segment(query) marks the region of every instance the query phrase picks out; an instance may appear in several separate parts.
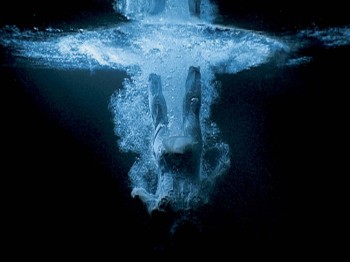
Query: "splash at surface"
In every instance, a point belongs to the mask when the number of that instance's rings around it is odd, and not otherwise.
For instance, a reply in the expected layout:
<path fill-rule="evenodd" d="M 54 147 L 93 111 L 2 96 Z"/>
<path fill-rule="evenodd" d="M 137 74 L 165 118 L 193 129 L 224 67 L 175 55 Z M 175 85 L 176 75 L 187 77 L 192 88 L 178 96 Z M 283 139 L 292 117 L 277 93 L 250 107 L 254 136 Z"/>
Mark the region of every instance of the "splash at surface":
<path fill-rule="evenodd" d="M 183 210 L 195 208 L 208 202 L 215 182 L 230 166 L 229 146 L 222 138 L 218 126 L 212 121 L 210 112 L 211 106 L 218 97 L 218 86 L 215 81 L 215 73 L 236 73 L 264 63 L 276 52 L 289 48 L 280 41 L 256 32 L 225 27 L 209 23 L 215 10 L 209 1 L 201 1 L 199 16 L 191 16 L 187 1 L 168 0 L 164 2 L 164 7 L 155 8 L 156 13 L 145 7 L 157 1 L 116 1 L 116 9 L 128 17 L 129 21 L 120 23 L 114 27 L 92 30 L 79 30 L 79 32 L 65 32 L 55 29 L 24 31 L 9 27 L 2 29 L 1 45 L 8 47 L 19 62 L 30 63 L 31 66 L 58 68 L 67 70 L 77 68 L 92 70 L 100 68 L 111 68 L 126 71 L 129 77 L 125 80 L 123 86 L 116 91 L 110 102 L 110 109 L 114 115 L 115 132 L 119 139 L 118 146 L 121 151 L 136 153 L 137 157 L 129 172 L 130 184 L 132 195 L 137 196 L 146 191 L 149 197 L 143 199 L 149 211 L 162 208 L 161 202 L 162 196 L 157 193 L 162 186 L 157 165 L 152 153 L 153 128 L 148 102 L 148 79 L 150 74 L 158 74 L 162 80 L 163 92 L 168 107 L 169 129 L 170 135 L 175 136 L 181 132 L 182 120 L 182 105 L 188 68 L 192 66 L 199 67 L 201 72 L 201 89 L 202 95 L 200 116 L 203 144 L 202 156 L 200 160 L 200 181 L 195 183 L 184 180 L 173 181 L 171 186 L 175 192 L 170 200 L 170 207 L 174 210 Z"/>
<path fill-rule="evenodd" d="M 138 157 L 129 173 L 132 186 L 132 196 L 138 196 L 146 204 L 149 212 L 157 209 L 170 208 L 174 210 L 183 210 L 195 208 L 208 202 L 216 178 L 222 175 L 230 167 L 229 146 L 220 138 L 220 131 L 217 126 L 210 118 L 210 107 L 217 98 L 217 88 L 214 76 L 215 72 L 227 72 L 234 73 L 262 63 L 276 50 L 283 48 L 283 44 L 255 33 L 214 26 L 206 22 L 211 19 L 204 14 L 212 14 L 213 9 L 207 1 L 203 1 L 198 16 L 192 16 L 187 1 L 166 1 L 164 7 L 155 8 L 150 5 L 150 1 L 140 1 L 136 4 L 131 1 L 116 1 L 116 7 L 126 15 L 138 20 L 131 23 L 129 33 L 139 29 L 139 37 L 134 41 L 143 58 L 138 62 L 138 66 L 132 70 L 131 79 L 126 80 L 123 89 L 116 93 L 111 102 L 115 116 L 116 134 L 120 136 L 119 146 L 122 150 L 136 152 Z M 203 146 L 199 169 L 199 180 L 194 180 L 185 176 L 178 176 L 173 173 L 163 173 L 153 154 L 152 147 L 154 133 L 148 101 L 148 77 L 153 74 L 160 76 L 163 88 L 163 92 L 168 111 L 168 122 L 169 136 L 182 136 L 182 106 L 185 93 L 185 86 L 188 68 L 193 66 L 200 68 L 201 74 L 202 99 L 200 115 L 200 123 L 202 132 Z M 207 19 L 200 20 L 203 16 Z"/>

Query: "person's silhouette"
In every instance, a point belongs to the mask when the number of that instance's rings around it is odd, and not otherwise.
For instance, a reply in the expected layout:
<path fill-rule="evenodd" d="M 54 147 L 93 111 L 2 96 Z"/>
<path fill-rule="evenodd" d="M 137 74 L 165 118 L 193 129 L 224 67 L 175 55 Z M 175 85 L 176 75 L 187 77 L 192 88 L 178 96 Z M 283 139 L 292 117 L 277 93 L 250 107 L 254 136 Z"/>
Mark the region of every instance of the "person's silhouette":
<path fill-rule="evenodd" d="M 162 90 L 161 79 L 159 75 L 153 73 L 149 75 L 149 81 L 148 85 L 149 95 L 149 105 L 154 127 L 154 133 L 152 143 L 153 153 L 159 169 L 158 182 L 156 193 L 154 194 L 147 192 L 142 188 L 135 188 L 133 191 L 133 196 L 139 196 L 143 201 L 148 203 L 150 212 L 155 209 L 164 209 L 169 203 L 169 199 L 178 199 L 182 193 L 176 189 L 184 180 L 188 184 L 195 184 L 199 182 L 200 176 L 200 163 L 202 151 L 202 137 L 199 117 L 201 105 L 201 79 L 200 68 L 191 66 L 188 71 L 185 94 L 183 102 L 183 119 L 182 134 L 175 136 L 169 136 L 168 124 L 167 105 Z"/>
<path fill-rule="evenodd" d="M 183 123 L 182 134 L 178 136 L 169 136 L 168 131 L 168 120 L 166 103 L 162 92 L 162 88 L 160 76 L 152 73 L 149 77 L 149 105 L 154 125 L 153 152 L 155 157 L 162 172 L 170 172 L 175 176 L 182 176 L 191 177 L 194 179 L 199 179 L 200 158 L 202 150 L 202 138 L 199 117 L 201 102 L 201 77 L 199 67 L 195 67 L 191 66 L 188 71 L 185 95 L 183 102 Z"/>

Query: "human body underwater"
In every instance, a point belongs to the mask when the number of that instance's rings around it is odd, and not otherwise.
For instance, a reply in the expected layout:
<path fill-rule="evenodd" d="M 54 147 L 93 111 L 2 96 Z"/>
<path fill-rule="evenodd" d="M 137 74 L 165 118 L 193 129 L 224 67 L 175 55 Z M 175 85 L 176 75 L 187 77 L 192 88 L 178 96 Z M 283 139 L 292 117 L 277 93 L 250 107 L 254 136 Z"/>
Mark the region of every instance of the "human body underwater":
<path fill-rule="evenodd" d="M 161 77 L 155 74 L 151 74 L 149 78 L 149 105 L 154 125 L 153 154 L 157 163 L 158 175 L 158 180 L 157 189 L 155 194 L 151 194 L 143 189 L 136 188 L 132 191 L 133 196 L 139 196 L 150 208 L 150 210 L 159 209 L 170 207 L 177 210 L 177 203 L 185 203 L 186 206 L 190 206 L 199 201 L 196 190 L 200 187 L 200 162 L 202 151 L 202 137 L 199 117 L 201 101 L 201 89 L 200 68 L 191 66 L 187 75 L 185 96 L 183 100 L 183 122 L 182 126 L 183 130 L 181 134 L 177 136 L 169 136 L 168 127 L 168 120 L 166 102 L 162 93 Z"/>
<path fill-rule="evenodd" d="M 0 41 L 1 46 L 7 48 L 18 64 L 23 63 L 29 67 L 51 68 L 68 70 L 75 69 L 94 70 L 107 68 L 112 70 L 126 72 L 127 76 L 110 98 L 109 109 L 113 115 L 114 133 L 118 139 L 117 148 L 122 153 L 131 152 L 136 155 L 126 177 L 131 195 L 141 200 L 150 214 L 156 210 L 167 210 L 178 211 L 195 209 L 208 203 L 218 178 L 227 173 L 231 166 L 231 149 L 211 115 L 211 107 L 219 98 L 220 85 L 216 80 L 216 74 L 235 74 L 261 65 L 280 55 L 279 63 L 283 66 L 296 66 L 311 61 L 312 57 L 296 51 L 311 42 L 316 42 L 323 47 L 349 45 L 349 27 L 321 30 L 304 30 L 295 35 L 284 37 L 272 37 L 256 31 L 245 30 L 212 23 L 217 9 L 210 0 L 115 0 L 114 7 L 117 13 L 124 17 L 113 26 L 74 31 L 56 30 L 52 28 L 24 30 L 9 26 L 0 29 L 1 36 Z"/>
<path fill-rule="evenodd" d="M 150 72 L 148 80 L 148 92 L 149 110 L 152 120 L 153 132 L 150 140 L 151 156 L 153 167 L 148 175 L 155 181 L 156 186 L 134 185 L 132 192 L 132 197 L 139 197 L 146 205 L 149 212 L 156 210 L 168 210 L 179 211 L 195 208 L 207 202 L 210 190 L 216 176 L 223 174 L 230 164 L 227 147 L 220 146 L 225 150 L 216 153 L 220 160 L 216 165 L 217 169 L 212 170 L 212 174 L 206 173 L 203 169 L 203 143 L 207 141 L 202 136 L 200 111 L 202 100 L 202 83 L 200 67 L 196 62 L 189 60 L 194 65 L 189 65 L 186 80 L 174 87 L 174 92 L 179 94 L 184 93 L 182 100 L 178 98 L 177 103 L 171 105 L 168 111 L 167 101 L 163 94 L 162 80 L 168 86 L 167 79 L 161 79 L 160 73 Z M 190 0 L 179 3 L 183 10 L 190 22 L 199 21 L 201 14 L 201 0 Z M 147 14 L 156 15 L 166 12 L 167 2 L 163 0 L 151 1 L 144 7 Z M 170 117 L 182 119 L 176 123 L 168 123 Z M 125 12 L 128 6 L 119 2 L 119 7 Z M 204 148 L 210 148 L 206 144 Z M 176 126 L 175 131 L 171 129 Z"/>

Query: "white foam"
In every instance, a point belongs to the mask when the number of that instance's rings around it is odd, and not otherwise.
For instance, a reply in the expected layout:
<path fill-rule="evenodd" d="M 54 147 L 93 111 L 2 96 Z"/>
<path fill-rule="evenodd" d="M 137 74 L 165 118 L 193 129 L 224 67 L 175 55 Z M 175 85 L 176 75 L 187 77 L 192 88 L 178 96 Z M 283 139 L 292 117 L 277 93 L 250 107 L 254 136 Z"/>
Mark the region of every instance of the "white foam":
<path fill-rule="evenodd" d="M 171 201 L 175 209 L 186 209 L 208 201 L 212 186 L 216 178 L 228 168 L 230 162 L 228 145 L 221 139 L 218 127 L 210 118 L 210 108 L 217 96 L 217 87 L 214 83 L 215 72 L 235 73 L 258 65 L 265 62 L 277 51 L 287 48 L 283 43 L 255 32 L 206 24 L 180 23 L 172 24 L 144 21 L 140 22 L 136 21 L 118 25 L 120 27 L 91 31 L 84 30 L 76 33 L 57 32 L 38 38 L 43 33 L 38 31 L 14 32 L 9 38 L 15 45 L 15 51 L 18 56 L 32 59 L 42 66 L 58 68 L 115 68 L 127 71 L 130 77 L 111 99 L 110 108 L 114 114 L 115 131 L 119 138 L 119 148 L 123 151 L 131 151 L 138 154 L 138 158 L 135 162 L 129 173 L 135 195 L 147 192 L 156 196 L 158 181 L 158 170 L 152 155 L 151 144 L 153 129 L 148 104 L 147 80 L 150 73 L 155 73 L 161 76 L 164 94 L 168 108 L 170 133 L 175 136 L 181 132 L 182 120 L 182 105 L 188 68 L 192 66 L 200 66 L 202 78 L 202 104 L 200 118 L 204 144 L 201 166 L 201 184 L 194 184 L 177 181 L 177 193 Z M 143 200 L 150 210 L 157 207 L 157 199 L 153 200 Z"/>

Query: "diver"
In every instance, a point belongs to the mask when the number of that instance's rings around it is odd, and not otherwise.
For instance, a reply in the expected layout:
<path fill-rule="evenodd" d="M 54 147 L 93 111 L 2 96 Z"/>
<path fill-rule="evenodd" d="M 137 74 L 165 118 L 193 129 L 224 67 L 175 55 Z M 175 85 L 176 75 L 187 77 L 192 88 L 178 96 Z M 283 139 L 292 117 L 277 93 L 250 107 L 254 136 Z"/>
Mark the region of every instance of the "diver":
<path fill-rule="evenodd" d="M 169 136 L 168 124 L 167 107 L 163 94 L 160 76 L 155 74 L 150 74 L 149 79 L 149 105 L 154 127 L 153 146 L 153 153 L 158 165 L 160 177 L 158 177 L 158 195 L 166 196 L 171 194 L 173 180 L 186 180 L 195 183 L 199 181 L 200 163 L 202 148 L 202 137 L 199 117 L 201 105 L 201 79 L 200 68 L 191 66 L 188 71 L 188 75 L 186 81 L 186 86 L 185 95 L 183 100 L 182 133 L 177 136 Z"/>
<path fill-rule="evenodd" d="M 156 192 L 154 193 L 147 192 L 144 188 L 135 188 L 132 192 L 132 196 L 139 196 L 143 202 L 148 203 L 149 210 L 150 212 L 157 209 L 163 210 L 170 206 L 176 209 L 176 201 L 183 198 L 183 194 L 192 188 L 196 188 L 200 181 L 200 175 L 202 148 L 202 136 L 199 116 L 201 105 L 201 75 L 199 67 L 190 66 L 185 85 L 186 90 L 183 101 L 182 128 L 182 133 L 176 136 L 169 136 L 167 106 L 162 90 L 161 79 L 159 75 L 153 73 L 149 75 L 148 86 L 149 104 L 154 130 L 152 141 L 152 149 L 155 160 L 158 167 L 158 182 Z"/>

